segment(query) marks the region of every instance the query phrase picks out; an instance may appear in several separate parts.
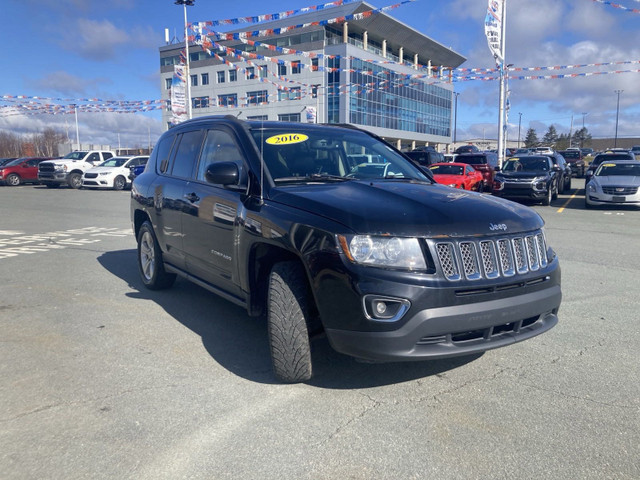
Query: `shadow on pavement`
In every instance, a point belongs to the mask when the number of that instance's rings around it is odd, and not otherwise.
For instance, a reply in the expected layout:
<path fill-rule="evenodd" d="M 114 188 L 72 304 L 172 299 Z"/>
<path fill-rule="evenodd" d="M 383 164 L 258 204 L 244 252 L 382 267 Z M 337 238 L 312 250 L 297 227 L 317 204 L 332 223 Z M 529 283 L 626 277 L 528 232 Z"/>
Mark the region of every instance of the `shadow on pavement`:
<path fill-rule="evenodd" d="M 160 291 L 147 290 L 139 279 L 135 249 L 105 252 L 97 259 L 105 269 L 128 283 L 135 293 L 127 293 L 129 297 L 153 301 L 164 309 L 169 315 L 201 337 L 203 345 L 215 361 L 225 368 L 239 376 L 255 382 L 271 384 L 279 383 L 272 373 L 265 319 L 249 317 L 245 310 L 188 281 L 179 278 L 171 289 Z M 323 388 L 336 389 L 367 388 L 404 382 L 439 374 L 459 367 L 479 358 L 482 354 L 443 360 L 391 363 L 361 363 L 348 356 L 337 353 L 330 346 L 326 338 L 322 336 L 312 342 L 314 375 L 308 384 Z"/>

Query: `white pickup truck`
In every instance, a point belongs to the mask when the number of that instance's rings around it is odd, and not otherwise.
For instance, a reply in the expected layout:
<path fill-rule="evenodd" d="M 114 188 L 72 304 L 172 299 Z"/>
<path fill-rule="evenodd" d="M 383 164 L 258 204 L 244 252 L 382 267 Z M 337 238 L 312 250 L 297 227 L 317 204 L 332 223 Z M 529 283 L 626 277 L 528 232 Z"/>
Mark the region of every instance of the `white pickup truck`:
<path fill-rule="evenodd" d="M 61 158 L 40 163 L 38 167 L 38 181 L 50 188 L 56 188 L 64 184 L 78 190 L 82 185 L 82 176 L 85 171 L 98 165 L 104 161 L 114 156 L 114 152 L 105 150 L 91 150 L 87 151 L 74 151 Z"/>

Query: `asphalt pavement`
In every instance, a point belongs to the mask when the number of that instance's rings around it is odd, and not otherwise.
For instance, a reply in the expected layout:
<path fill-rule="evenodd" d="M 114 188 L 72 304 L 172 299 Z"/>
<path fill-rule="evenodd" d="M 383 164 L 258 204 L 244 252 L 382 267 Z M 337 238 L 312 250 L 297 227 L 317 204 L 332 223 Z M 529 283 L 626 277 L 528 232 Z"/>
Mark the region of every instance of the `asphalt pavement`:
<path fill-rule="evenodd" d="M 547 333 L 518 344 L 471 357 L 418 363 L 364 364 L 334 352 L 323 338 L 314 342 L 315 375 L 307 384 L 280 385 L 271 374 L 266 325 L 236 306 L 182 279 L 172 289 L 160 292 L 146 291 L 138 277 L 134 238 L 130 227 L 129 192 L 50 189 L 39 186 L 0 187 L 0 475 L 2 479 L 394 479 L 640 479 L 640 324 L 638 279 L 640 275 L 640 208 L 584 209 L 583 179 L 573 179 L 573 189 L 546 206 L 530 205 L 545 218 L 547 239 L 561 259 L 564 295 L 558 325 Z"/>

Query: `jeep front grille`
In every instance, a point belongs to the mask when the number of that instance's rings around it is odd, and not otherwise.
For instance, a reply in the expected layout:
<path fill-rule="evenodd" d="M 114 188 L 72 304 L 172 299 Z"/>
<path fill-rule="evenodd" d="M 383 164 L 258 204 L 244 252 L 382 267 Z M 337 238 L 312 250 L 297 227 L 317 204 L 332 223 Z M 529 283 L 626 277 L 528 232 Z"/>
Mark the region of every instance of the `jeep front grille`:
<path fill-rule="evenodd" d="M 506 277 L 533 272 L 545 267 L 548 262 L 546 253 L 547 249 L 542 231 L 529 235 L 495 239 L 449 241 L 445 242 L 439 241 L 434 241 L 436 256 L 441 270 L 446 280 L 455 281 L 463 279 L 472 280 Z"/>

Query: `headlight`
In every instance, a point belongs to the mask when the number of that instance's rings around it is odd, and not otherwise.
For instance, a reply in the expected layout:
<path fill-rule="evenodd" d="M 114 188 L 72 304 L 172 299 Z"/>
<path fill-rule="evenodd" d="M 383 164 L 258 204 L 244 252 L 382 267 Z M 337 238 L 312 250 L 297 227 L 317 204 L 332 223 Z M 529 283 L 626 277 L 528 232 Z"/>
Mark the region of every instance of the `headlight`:
<path fill-rule="evenodd" d="M 591 181 L 587 184 L 587 191 L 590 192 L 594 193 L 597 191 L 597 187 L 595 182 Z"/>
<path fill-rule="evenodd" d="M 535 177 L 532 183 L 535 189 L 540 190 L 546 190 L 547 178 L 548 177 Z"/>
<path fill-rule="evenodd" d="M 382 237 L 363 235 L 356 235 L 350 238 L 338 234 L 338 241 L 344 253 L 352 262 L 365 265 L 400 268 L 414 270 L 426 270 L 426 263 L 418 239 L 414 238 Z"/>
<path fill-rule="evenodd" d="M 455 188 L 460 187 L 457 184 L 453 183 L 452 184 L 448 184 L 447 186 Z"/>

